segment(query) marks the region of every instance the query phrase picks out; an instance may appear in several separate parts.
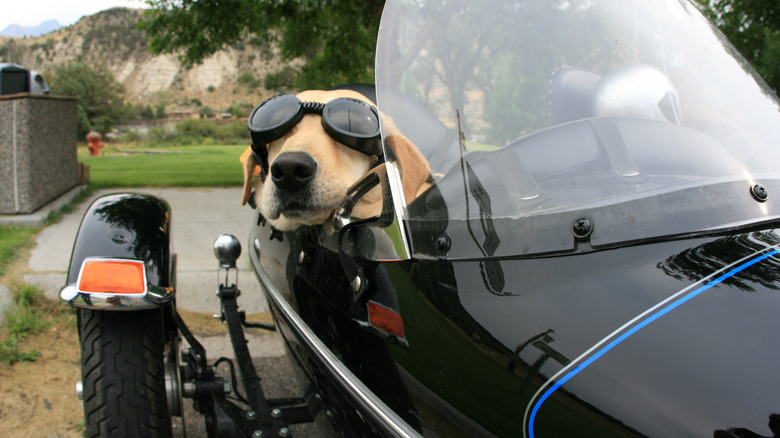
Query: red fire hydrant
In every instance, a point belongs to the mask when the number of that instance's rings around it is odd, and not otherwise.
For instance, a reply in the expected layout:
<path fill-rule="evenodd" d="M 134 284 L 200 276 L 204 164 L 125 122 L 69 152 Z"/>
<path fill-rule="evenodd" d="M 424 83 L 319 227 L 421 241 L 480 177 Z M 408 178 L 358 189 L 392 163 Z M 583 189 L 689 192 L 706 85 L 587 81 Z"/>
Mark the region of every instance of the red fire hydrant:
<path fill-rule="evenodd" d="M 102 154 L 100 150 L 102 148 L 106 145 L 101 141 L 102 137 L 100 133 L 94 131 L 90 131 L 86 136 L 87 142 L 88 142 L 87 147 L 89 148 L 91 156 L 97 156 Z"/>

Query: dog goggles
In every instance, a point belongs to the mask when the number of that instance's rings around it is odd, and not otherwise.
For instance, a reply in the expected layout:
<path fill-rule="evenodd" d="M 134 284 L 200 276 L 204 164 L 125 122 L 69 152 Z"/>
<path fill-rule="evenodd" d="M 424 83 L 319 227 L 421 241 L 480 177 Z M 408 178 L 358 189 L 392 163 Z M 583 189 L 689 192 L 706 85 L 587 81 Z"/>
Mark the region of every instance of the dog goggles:
<path fill-rule="evenodd" d="M 295 95 L 287 94 L 273 97 L 258 105 L 249 116 L 248 124 L 254 155 L 264 175 L 268 171 L 268 153 L 267 144 L 281 138 L 288 132 L 307 114 L 318 114 L 322 116 L 322 127 L 332 138 L 350 148 L 368 155 L 383 156 L 380 134 L 380 121 L 377 109 L 366 103 L 352 98 L 337 98 L 325 104 L 317 102 L 301 102 Z"/>

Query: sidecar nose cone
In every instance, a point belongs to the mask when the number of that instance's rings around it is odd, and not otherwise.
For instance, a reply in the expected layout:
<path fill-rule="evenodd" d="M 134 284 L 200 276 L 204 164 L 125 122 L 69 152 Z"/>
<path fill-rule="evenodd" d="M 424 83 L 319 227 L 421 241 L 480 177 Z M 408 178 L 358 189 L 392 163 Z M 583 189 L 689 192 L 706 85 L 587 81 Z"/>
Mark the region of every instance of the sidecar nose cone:
<path fill-rule="evenodd" d="M 241 247 L 240 243 L 236 237 L 230 234 L 222 234 L 214 241 L 214 253 L 219 262 L 221 268 L 236 268 L 236 261 L 241 253 Z"/>

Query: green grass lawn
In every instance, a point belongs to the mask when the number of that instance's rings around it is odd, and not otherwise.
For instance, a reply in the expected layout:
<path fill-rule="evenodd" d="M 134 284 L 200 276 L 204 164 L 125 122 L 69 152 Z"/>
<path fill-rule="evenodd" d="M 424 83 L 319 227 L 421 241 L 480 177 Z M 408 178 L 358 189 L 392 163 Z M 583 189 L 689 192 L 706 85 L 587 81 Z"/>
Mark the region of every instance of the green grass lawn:
<path fill-rule="evenodd" d="M 239 157 L 248 145 L 214 145 L 212 146 L 182 146 L 142 148 L 120 147 L 107 147 L 105 155 L 93 157 L 89 155 L 86 148 L 79 148 L 79 161 L 90 166 L 91 185 L 96 188 L 111 187 L 164 186 L 240 186 L 244 180 Z"/>
<path fill-rule="evenodd" d="M 4 275 L 8 266 L 13 262 L 19 249 L 32 245 L 32 237 L 39 231 L 39 227 L 30 227 L 10 225 L 0 225 L 0 276 Z"/>

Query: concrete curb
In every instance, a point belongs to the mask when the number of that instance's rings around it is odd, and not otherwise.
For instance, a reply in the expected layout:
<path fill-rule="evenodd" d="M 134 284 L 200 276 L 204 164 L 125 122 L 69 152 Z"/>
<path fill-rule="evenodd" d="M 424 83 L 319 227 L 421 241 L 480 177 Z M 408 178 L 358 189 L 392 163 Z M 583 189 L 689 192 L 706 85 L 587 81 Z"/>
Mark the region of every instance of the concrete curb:
<path fill-rule="evenodd" d="M 0 215 L 0 224 L 16 225 L 23 226 L 42 226 L 48 216 L 52 211 L 56 211 L 60 209 L 71 202 L 75 197 L 78 194 L 88 186 L 84 185 L 78 185 L 58 197 L 31 214 L 9 215 Z"/>
<path fill-rule="evenodd" d="M 5 316 L 7 311 L 11 311 L 13 308 L 13 302 L 12 293 L 10 289 L 4 285 L 0 284 L 0 327 L 4 324 L 5 320 Z"/>

